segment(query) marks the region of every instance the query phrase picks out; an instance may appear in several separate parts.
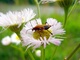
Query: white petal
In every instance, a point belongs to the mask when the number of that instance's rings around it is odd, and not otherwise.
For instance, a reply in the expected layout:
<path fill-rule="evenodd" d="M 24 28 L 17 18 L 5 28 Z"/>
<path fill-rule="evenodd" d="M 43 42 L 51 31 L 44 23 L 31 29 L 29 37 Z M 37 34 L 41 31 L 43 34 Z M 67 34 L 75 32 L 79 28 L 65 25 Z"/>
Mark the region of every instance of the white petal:
<path fill-rule="evenodd" d="M 54 44 L 55 45 L 59 46 L 61 42 L 62 39 L 58 39 L 52 38 L 49 40 L 48 39 L 49 42 Z"/>
<path fill-rule="evenodd" d="M 29 46 L 27 45 L 31 44 L 32 39 L 29 37 L 25 38 L 27 37 L 22 37 L 22 45 L 25 46 Z"/>
<path fill-rule="evenodd" d="M 65 33 L 64 29 L 62 29 L 61 25 L 55 25 L 50 28 L 50 29 L 54 36 L 55 35 L 61 35 Z"/>
<path fill-rule="evenodd" d="M 37 47 L 38 49 L 41 45 L 41 41 L 39 40 L 36 40 L 32 41 L 32 42 L 31 46 L 32 44 L 34 51 Z"/>
<path fill-rule="evenodd" d="M 22 38 L 24 38 L 31 37 L 33 33 L 32 29 L 28 29 L 25 27 L 24 26 L 20 33 Z"/>
<path fill-rule="evenodd" d="M 54 35 L 60 35 L 65 33 L 64 29 L 62 29 L 62 26 L 60 22 L 57 22 L 57 20 L 52 18 L 48 18 L 47 21 L 48 24 L 52 26 L 49 28 L 53 34 Z"/>
<path fill-rule="evenodd" d="M 37 20 L 33 20 L 29 23 L 31 23 L 32 27 L 34 27 L 39 24 L 42 24 L 41 19 L 35 19 Z"/>
<path fill-rule="evenodd" d="M 28 37 L 24 39 L 23 40 L 23 46 L 28 46 L 28 48 L 31 47 L 33 47 L 34 50 L 39 47 L 41 46 L 41 41 L 33 39 L 32 37 Z"/>
<path fill-rule="evenodd" d="M 56 25 L 57 24 L 57 20 L 52 18 L 48 18 L 47 21 L 48 24 L 51 25 Z"/>
<path fill-rule="evenodd" d="M 27 8 L 29 9 L 23 9 L 23 11 L 21 13 L 23 17 L 26 22 L 34 18 L 36 14 L 32 11 L 34 10 Z"/>
<path fill-rule="evenodd" d="M 31 30 L 33 27 L 31 22 L 28 22 L 28 24 L 27 22 L 25 26 L 26 30 Z"/>
<path fill-rule="evenodd" d="M 42 24 L 42 22 L 40 18 L 38 19 L 36 19 L 38 24 Z"/>
<path fill-rule="evenodd" d="M 36 20 L 32 20 L 31 23 L 32 27 L 35 27 L 37 25 L 37 21 Z"/>
<path fill-rule="evenodd" d="M 40 38 L 41 41 L 44 46 L 45 49 L 46 47 L 46 45 L 50 43 L 48 41 L 45 36 L 44 39 Z"/>

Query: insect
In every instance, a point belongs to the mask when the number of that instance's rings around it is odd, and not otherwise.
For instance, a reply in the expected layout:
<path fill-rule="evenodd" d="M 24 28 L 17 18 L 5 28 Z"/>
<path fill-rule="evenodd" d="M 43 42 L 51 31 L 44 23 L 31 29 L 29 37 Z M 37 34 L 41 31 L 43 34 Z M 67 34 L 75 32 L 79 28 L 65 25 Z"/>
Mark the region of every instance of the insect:
<path fill-rule="evenodd" d="M 33 28 L 32 31 L 35 30 L 35 31 L 38 30 L 42 31 L 43 30 L 48 30 L 51 26 L 52 25 L 48 25 L 44 24 L 45 25 L 38 25 Z"/>
<path fill-rule="evenodd" d="M 41 31 L 46 30 L 50 33 L 51 33 L 52 36 L 52 34 L 48 29 L 52 26 L 50 25 L 42 24 L 44 25 L 38 25 L 32 28 L 32 32 L 33 30 L 37 31 Z"/>

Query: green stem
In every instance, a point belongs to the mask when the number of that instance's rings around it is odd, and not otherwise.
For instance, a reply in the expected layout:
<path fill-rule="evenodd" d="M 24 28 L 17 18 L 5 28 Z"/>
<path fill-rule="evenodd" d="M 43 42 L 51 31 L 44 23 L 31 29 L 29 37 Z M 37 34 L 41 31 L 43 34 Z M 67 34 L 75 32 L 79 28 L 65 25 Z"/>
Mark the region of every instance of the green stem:
<path fill-rule="evenodd" d="M 23 52 L 22 48 L 19 49 L 21 53 L 22 60 L 25 60 L 24 50 Z"/>
<path fill-rule="evenodd" d="M 65 14 L 64 24 L 63 27 L 65 27 L 67 19 L 68 13 L 68 8 L 64 8 Z"/>
<path fill-rule="evenodd" d="M 17 5 L 19 5 L 20 1 L 19 3 L 19 0 L 14 0 L 14 3 Z"/>
<path fill-rule="evenodd" d="M 30 49 L 28 49 L 27 52 L 29 55 L 31 59 L 31 60 L 35 60 L 31 52 L 30 53 Z M 25 55 L 25 50 L 23 53 L 22 51 L 21 49 L 22 57 L 24 53 Z M 17 35 L 21 38 L 20 34 L 18 32 Z"/>
<path fill-rule="evenodd" d="M 53 56 L 54 56 L 57 50 L 57 46 L 56 46 L 54 51 L 50 59 L 51 60 L 53 60 Z"/>
<path fill-rule="evenodd" d="M 27 52 L 29 55 L 31 59 L 31 60 L 35 60 L 31 52 L 30 53 L 30 49 L 28 49 Z M 24 51 L 23 53 L 22 51 L 22 55 L 24 53 L 25 55 L 26 51 Z M 17 35 L 21 38 L 20 36 L 21 35 L 17 33 Z"/>
<path fill-rule="evenodd" d="M 68 18 L 69 17 L 72 11 L 76 5 L 78 0 L 76 0 L 74 4 L 68 14 Z"/>
<path fill-rule="evenodd" d="M 39 2 L 39 6 L 42 1 L 40 0 Z"/>
<path fill-rule="evenodd" d="M 65 27 L 67 20 L 67 16 L 68 18 L 74 8 L 78 0 L 76 0 L 73 6 L 69 12 L 68 14 L 68 11 L 70 9 L 66 7 L 64 8 L 65 14 L 64 26 L 62 27 Z"/>
<path fill-rule="evenodd" d="M 42 44 L 41 49 L 41 60 L 45 60 L 45 50 Z"/>
<path fill-rule="evenodd" d="M 69 60 L 74 54 L 80 47 L 80 42 L 77 47 L 73 50 L 71 54 L 66 58 L 63 60 Z"/>
<path fill-rule="evenodd" d="M 31 52 L 30 53 L 30 49 L 28 49 L 27 52 L 29 55 L 31 59 L 31 60 L 35 60 Z"/>
<path fill-rule="evenodd" d="M 22 48 L 19 48 L 15 46 L 11 45 L 11 47 L 15 48 L 16 50 L 20 51 L 22 60 L 25 60 L 24 51 L 23 52 Z"/>
<path fill-rule="evenodd" d="M 35 0 L 37 6 L 38 16 L 40 19 L 40 9 L 39 5 L 38 0 Z"/>

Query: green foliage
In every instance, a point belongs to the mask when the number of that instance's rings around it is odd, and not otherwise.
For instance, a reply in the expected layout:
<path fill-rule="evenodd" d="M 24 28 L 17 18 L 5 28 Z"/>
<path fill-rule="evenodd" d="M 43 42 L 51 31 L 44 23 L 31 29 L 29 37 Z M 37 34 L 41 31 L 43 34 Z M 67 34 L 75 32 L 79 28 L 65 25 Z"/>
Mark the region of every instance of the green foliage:
<path fill-rule="evenodd" d="M 0 0 L 0 2 L 11 4 L 15 2 L 12 0 Z"/>
<path fill-rule="evenodd" d="M 22 5 L 23 3 L 23 5 L 28 3 L 31 4 L 35 4 L 34 0 L 0 0 L 0 3 L 12 4 L 18 5 Z"/>

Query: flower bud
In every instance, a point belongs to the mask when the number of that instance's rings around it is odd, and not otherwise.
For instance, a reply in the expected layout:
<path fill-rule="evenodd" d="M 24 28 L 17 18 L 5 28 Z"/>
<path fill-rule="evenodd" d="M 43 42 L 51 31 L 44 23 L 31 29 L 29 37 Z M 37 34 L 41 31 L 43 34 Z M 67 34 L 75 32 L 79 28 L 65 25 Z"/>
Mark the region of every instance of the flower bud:
<path fill-rule="evenodd" d="M 60 6 L 64 9 L 65 16 L 64 23 L 64 27 L 65 27 L 67 20 L 69 9 L 71 5 L 73 5 L 76 0 L 60 0 L 58 1 L 57 1 Z"/>
<path fill-rule="evenodd" d="M 68 8 L 72 5 L 74 4 L 75 0 L 61 0 L 57 1 L 60 6 L 64 8 Z"/>
<path fill-rule="evenodd" d="M 40 57 L 41 55 L 41 50 L 36 50 L 35 55 L 36 53 L 36 56 Z"/>
<path fill-rule="evenodd" d="M 3 38 L 1 42 L 2 44 L 2 45 L 6 46 L 10 44 L 11 42 L 11 38 L 8 36 L 7 36 Z"/>

